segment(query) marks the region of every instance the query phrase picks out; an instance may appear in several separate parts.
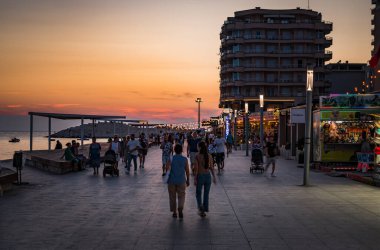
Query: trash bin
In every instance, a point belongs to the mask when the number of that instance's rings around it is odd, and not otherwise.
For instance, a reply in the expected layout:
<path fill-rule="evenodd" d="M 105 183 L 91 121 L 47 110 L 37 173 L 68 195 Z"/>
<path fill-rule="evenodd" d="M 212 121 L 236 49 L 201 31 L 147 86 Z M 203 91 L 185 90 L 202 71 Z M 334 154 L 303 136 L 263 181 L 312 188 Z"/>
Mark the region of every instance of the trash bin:
<path fill-rule="evenodd" d="M 21 170 L 23 166 L 23 158 L 22 151 L 17 151 L 14 153 L 13 160 L 13 167 L 15 167 L 17 169 Z"/>

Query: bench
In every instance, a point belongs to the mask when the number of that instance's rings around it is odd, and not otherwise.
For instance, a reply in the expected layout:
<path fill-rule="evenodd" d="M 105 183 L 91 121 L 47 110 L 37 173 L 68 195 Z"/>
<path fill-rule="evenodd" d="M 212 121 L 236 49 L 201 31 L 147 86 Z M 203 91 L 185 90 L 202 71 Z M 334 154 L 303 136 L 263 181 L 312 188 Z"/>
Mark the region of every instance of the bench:
<path fill-rule="evenodd" d="M 2 196 L 4 191 L 11 189 L 13 182 L 16 182 L 17 180 L 17 173 L 14 171 L 8 168 L 3 167 L 1 168 L 0 177 L 0 196 Z"/>
<path fill-rule="evenodd" d="M 46 171 L 58 174 L 62 174 L 70 172 L 75 171 L 77 170 L 77 166 L 74 166 L 74 164 L 68 161 L 62 160 L 61 159 L 55 160 L 39 157 L 41 156 L 36 156 L 32 155 L 30 160 L 27 160 L 26 163 L 27 166 L 33 167 Z"/>

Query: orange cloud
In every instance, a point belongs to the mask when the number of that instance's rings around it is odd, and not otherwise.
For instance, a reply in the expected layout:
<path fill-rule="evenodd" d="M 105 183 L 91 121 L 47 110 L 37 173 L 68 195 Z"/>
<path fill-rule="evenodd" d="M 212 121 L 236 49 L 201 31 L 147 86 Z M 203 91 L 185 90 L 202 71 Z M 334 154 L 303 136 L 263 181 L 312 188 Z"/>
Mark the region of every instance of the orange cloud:
<path fill-rule="evenodd" d="M 12 104 L 5 106 L 8 108 L 19 108 L 24 107 L 22 105 L 18 104 Z"/>

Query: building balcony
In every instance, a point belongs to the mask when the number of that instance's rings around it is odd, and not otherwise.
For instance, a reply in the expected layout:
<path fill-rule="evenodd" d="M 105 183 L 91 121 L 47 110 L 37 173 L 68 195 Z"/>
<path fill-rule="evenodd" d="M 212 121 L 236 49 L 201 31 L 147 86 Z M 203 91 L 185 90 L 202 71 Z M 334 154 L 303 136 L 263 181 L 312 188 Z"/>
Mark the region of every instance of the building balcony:
<path fill-rule="evenodd" d="M 230 102 L 249 101 L 254 102 L 258 102 L 260 98 L 256 95 L 240 95 L 226 94 L 222 94 L 220 97 L 220 101 L 221 103 Z M 265 102 L 268 103 L 278 102 L 282 103 L 287 102 L 294 102 L 295 98 L 300 96 L 292 94 L 289 94 L 283 95 L 275 93 L 271 96 L 265 95 Z"/>
<path fill-rule="evenodd" d="M 271 23 L 265 22 L 253 22 L 236 21 L 232 23 L 224 24 L 222 27 L 222 34 L 228 31 L 240 29 L 296 29 L 307 29 L 316 30 L 314 29 L 331 31 L 332 29 L 332 23 L 330 22 L 325 21 L 321 22 L 290 22 L 286 23 L 276 22 Z"/>
<path fill-rule="evenodd" d="M 246 37 L 241 36 L 240 37 L 224 38 L 221 39 L 222 46 L 238 44 L 262 43 L 273 44 L 279 44 L 277 43 L 284 44 L 292 44 L 296 43 L 305 44 L 314 44 L 316 39 L 312 38 L 305 38 L 283 37 L 276 37 L 254 36 L 244 36 Z"/>
<path fill-rule="evenodd" d="M 268 80 L 260 79 L 245 79 L 243 80 L 227 80 L 229 81 L 222 80 L 220 84 L 220 87 L 230 87 L 251 86 L 305 86 L 306 82 L 306 80 L 300 80 L 302 79 L 297 80 L 279 79 Z"/>
<path fill-rule="evenodd" d="M 332 59 L 332 51 L 327 50 L 325 51 L 317 52 L 316 55 L 317 58 L 322 58 L 326 60 L 327 60 L 327 61 Z"/>
<path fill-rule="evenodd" d="M 329 33 L 331 32 L 333 28 L 333 24 L 332 22 L 324 21 L 322 22 L 316 23 L 315 25 L 315 29 L 318 30 L 323 30 L 327 32 L 325 33 Z"/>
<path fill-rule="evenodd" d="M 280 52 L 272 51 L 274 52 L 256 51 L 240 51 L 238 52 L 226 54 L 221 55 L 223 59 L 228 58 L 232 59 L 233 58 L 256 57 L 266 57 L 270 58 L 287 57 L 312 58 L 317 57 L 318 53 L 311 51 L 305 51 L 301 52 L 293 51 L 289 51 L 285 52 L 285 51 Z"/>
<path fill-rule="evenodd" d="M 318 44 L 322 44 L 326 47 L 330 47 L 332 45 L 333 41 L 332 37 L 327 36 L 324 38 L 319 38 L 315 40 L 315 43 Z"/>

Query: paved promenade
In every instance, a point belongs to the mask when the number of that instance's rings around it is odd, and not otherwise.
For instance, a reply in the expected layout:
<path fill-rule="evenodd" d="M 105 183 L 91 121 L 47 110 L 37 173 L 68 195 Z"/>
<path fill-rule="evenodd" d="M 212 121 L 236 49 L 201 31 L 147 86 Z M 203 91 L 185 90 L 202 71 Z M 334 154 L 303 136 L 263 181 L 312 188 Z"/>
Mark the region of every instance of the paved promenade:
<path fill-rule="evenodd" d="M 162 183 L 161 170 L 161 152 L 157 147 L 149 151 L 145 169 L 126 177 L 123 171 L 120 177 L 111 177 L 93 176 L 91 170 L 63 175 L 55 175 L 28 168 L 24 172 L 24 180 L 30 182 L 30 185 L 18 187 L 0 197 L 0 249 L 198 249 L 337 249 L 380 249 L 380 189 L 338 177 L 330 177 L 322 173 L 311 172 L 312 187 L 298 186 L 302 183 L 303 169 L 297 169 L 295 161 L 280 159 L 276 178 L 266 177 L 259 174 L 249 174 L 250 161 L 243 151 L 235 151 L 226 161 L 226 168 L 223 174 L 218 177 L 218 184 L 211 186 L 210 201 L 210 212 L 204 220 L 197 215 L 195 196 L 195 188 L 192 184 L 187 190 L 183 221 L 173 219 L 169 210 L 167 187 Z"/>

